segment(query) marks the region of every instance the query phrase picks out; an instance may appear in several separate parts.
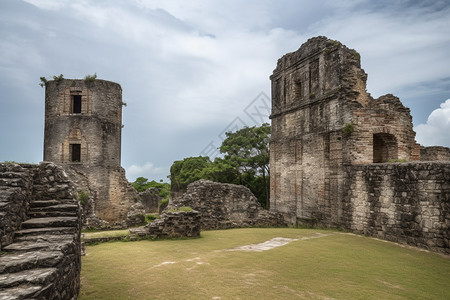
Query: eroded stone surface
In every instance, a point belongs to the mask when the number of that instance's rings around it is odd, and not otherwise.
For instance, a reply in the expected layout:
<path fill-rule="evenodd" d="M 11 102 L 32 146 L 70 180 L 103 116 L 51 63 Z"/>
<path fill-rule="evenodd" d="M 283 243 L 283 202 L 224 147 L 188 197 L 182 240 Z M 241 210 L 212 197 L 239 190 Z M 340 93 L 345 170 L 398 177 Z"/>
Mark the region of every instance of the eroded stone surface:
<path fill-rule="evenodd" d="M 197 211 L 201 214 L 201 222 L 203 230 L 255 226 L 284 226 L 284 221 L 281 215 L 263 209 L 255 197 L 247 187 L 230 184 L 218 183 L 206 180 L 200 180 L 188 185 L 186 193 L 183 196 L 173 200 L 171 206 L 178 207 L 187 206 Z"/>
<path fill-rule="evenodd" d="M 18 206 L 10 205 L 1 205 L 4 218 L 0 219 L 1 249 L 5 253 L 0 256 L 0 299 L 76 299 L 79 291 L 81 263 L 80 250 L 81 211 L 78 202 L 72 198 L 75 194 L 73 185 L 68 179 L 63 169 L 51 163 L 42 163 L 38 165 L 32 165 L 0 164 L 0 177 L 3 185 L 0 191 L 0 200 L 7 200 L 7 204 L 23 202 L 21 210 L 17 210 Z M 42 215 L 57 215 L 53 217 L 37 218 Z M 3 193 L 13 188 L 14 193 Z M 8 215 L 15 215 L 21 218 L 14 219 Z"/>
<path fill-rule="evenodd" d="M 388 94 L 375 99 L 366 91 L 367 75 L 361 67 L 359 54 L 339 42 L 323 37 L 316 37 L 309 40 L 297 50 L 280 58 L 272 75 L 272 126 L 270 148 L 271 210 L 280 212 L 289 223 L 338 227 L 444 252 L 449 253 L 448 231 L 449 219 L 449 157 L 450 149 L 442 147 L 422 148 L 416 143 L 410 111 L 395 95 Z M 443 164 L 419 162 L 423 154 L 423 160 L 448 160 Z M 409 161 L 405 166 L 394 162 Z"/>

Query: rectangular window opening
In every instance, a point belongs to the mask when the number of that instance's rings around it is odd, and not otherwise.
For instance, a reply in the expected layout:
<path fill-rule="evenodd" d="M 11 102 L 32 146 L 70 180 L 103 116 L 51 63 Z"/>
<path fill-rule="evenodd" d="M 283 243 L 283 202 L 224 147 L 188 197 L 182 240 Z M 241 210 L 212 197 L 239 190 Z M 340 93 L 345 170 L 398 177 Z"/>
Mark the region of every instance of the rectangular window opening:
<path fill-rule="evenodd" d="M 82 102 L 82 96 L 80 95 L 72 95 L 72 113 L 77 114 L 81 114 Z"/>
<path fill-rule="evenodd" d="M 71 160 L 73 162 L 81 162 L 81 144 L 70 144 Z"/>

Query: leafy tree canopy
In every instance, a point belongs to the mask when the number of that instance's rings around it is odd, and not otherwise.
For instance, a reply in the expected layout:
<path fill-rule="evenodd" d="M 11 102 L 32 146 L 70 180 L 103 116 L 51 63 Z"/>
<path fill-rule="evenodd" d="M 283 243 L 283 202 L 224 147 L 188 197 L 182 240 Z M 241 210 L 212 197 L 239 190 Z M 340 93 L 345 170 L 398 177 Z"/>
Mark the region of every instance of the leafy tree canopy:
<path fill-rule="evenodd" d="M 138 177 L 135 181 L 131 183 L 135 189 L 139 192 L 145 191 L 146 190 L 150 188 L 157 188 L 159 193 L 159 196 L 164 199 L 164 198 L 168 198 L 168 197 L 170 193 L 170 184 L 168 183 L 157 182 L 153 180 L 149 182 L 147 178 L 142 177 Z"/>
<path fill-rule="evenodd" d="M 200 179 L 207 179 L 217 182 L 239 184 L 246 186 L 252 191 L 264 207 L 268 207 L 269 201 L 268 185 L 269 175 L 269 152 L 270 126 L 266 123 L 259 127 L 246 127 L 235 132 L 227 132 L 226 137 L 220 148 L 220 152 L 224 154 L 223 158 L 217 157 L 213 162 L 207 157 L 189 157 L 179 161 L 175 161 L 172 166 L 170 172 L 170 177 L 173 191 L 181 191 L 185 190 L 188 184 Z"/>

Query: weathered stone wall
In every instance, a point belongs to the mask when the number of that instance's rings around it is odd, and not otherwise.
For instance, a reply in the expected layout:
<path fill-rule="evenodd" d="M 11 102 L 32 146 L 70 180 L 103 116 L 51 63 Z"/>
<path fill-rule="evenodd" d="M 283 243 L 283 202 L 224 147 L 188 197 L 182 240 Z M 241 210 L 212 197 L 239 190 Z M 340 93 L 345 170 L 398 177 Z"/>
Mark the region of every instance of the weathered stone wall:
<path fill-rule="evenodd" d="M 326 219 L 331 226 L 337 225 L 342 214 L 343 181 L 344 177 L 342 165 L 348 163 L 356 164 L 402 160 L 418 160 L 420 155 L 418 145 L 414 142 L 415 134 L 412 128 L 412 119 L 408 109 L 402 105 L 398 98 L 391 95 L 386 95 L 374 100 L 366 91 L 367 74 L 361 69 L 359 54 L 338 42 L 322 37 L 317 37 L 309 40 L 295 52 L 286 54 L 279 60 L 271 78 L 272 82 L 272 127 L 270 148 L 271 154 L 271 210 L 282 212 L 289 223 L 312 222 Z"/>
<path fill-rule="evenodd" d="M 361 233 L 396 242 L 405 243 L 443 253 L 450 254 L 450 163 L 429 162 L 431 163 L 408 163 L 355 165 L 346 167 L 347 174 L 344 187 L 347 192 L 343 205 L 345 212 L 342 219 L 342 227 L 357 233 Z"/>
<path fill-rule="evenodd" d="M 158 213 L 159 203 L 161 199 L 160 195 L 159 197 L 159 192 L 157 188 L 151 188 L 139 193 L 140 201 L 143 205 L 147 213 Z"/>
<path fill-rule="evenodd" d="M 89 226 L 94 224 L 104 226 L 124 223 L 129 209 L 138 199 L 138 194 L 126 179 L 124 169 L 120 166 L 121 156 L 122 100 L 122 90 L 119 84 L 103 80 L 95 80 L 91 82 L 83 80 L 65 79 L 60 81 L 51 81 L 46 85 L 45 108 L 44 160 L 62 164 L 79 191 L 83 191 L 89 193 L 89 199 L 85 206 L 86 222 Z"/>
<path fill-rule="evenodd" d="M 0 164 L 0 195 L 2 210 L 6 217 L 1 219 L 1 249 L 4 253 L 0 257 L 0 299 L 76 299 L 80 289 L 81 255 L 81 244 L 80 240 L 81 226 L 81 209 L 78 201 L 73 198 L 75 189 L 62 168 L 52 163 L 43 163 L 37 165 Z M 22 209 L 18 209 L 18 205 L 22 205 Z"/>
<path fill-rule="evenodd" d="M 421 161 L 450 161 L 450 148 L 438 146 L 425 147 L 421 146 L 423 147 L 420 147 L 420 155 Z"/>
<path fill-rule="evenodd" d="M 119 84 L 103 80 L 96 80 L 90 83 L 84 80 L 64 79 L 60 81 L 49 81 L 46 86 L 45 103 L 44 161 L 51 161 L 59 163 L 69 163 L 74 164 L 78 163 L 116 167 L 120 166 L 121 150 L 122 106 L 122 90 Z M 81 144 L 81 161 L 72 161 L 70 144 Z M 75 95 L 80 95 L 82 100 L 80 112 L 73 112 L 73 99 Z"/>
<path fill-rule="evenodd" d="M 173 212 L 167 211 L 162 214 L 160 218 L 152 222 L 145 227 L 145 234 L 153 238 L 169 238 L 192 237 L 199 237 L 201 229 L 201 223 L 200 221 L 201 217 L 199 212 L 195 211 L 177 211 Z"/>
<path fill-rule="evenodd" d="M 427 224 L 423 230 L 433 234 L 422 234 L 423 240 L 417 239 L 417 226 L 407 222 L 397 222 L 388 231 L 379 230 L 380 224 L 372 221 L 366 214 L 374 204 L 373 191 L 365 195 L 366 189 L 351 190 L 352 186 L 364 184 L 359 166 L 364 169 L 366 164 L 426 160 L 449 160 L 447 148 L 422 148 L 416 143 L 410 110 L 403 105 L 398 98 L 390 94 L 374 99 L 366 90 L 367 75 L 361 67 L 359 54 L 338 42 L 323 37 L 311 38 L 295 52 L 287 54 L 278 60 L 277 66 L 272 75 L 272 127 L 270 147 L 271 189 L 271 210 L 281 213 L 290 224 L 305 224 L 332 227 L 344 227 L 359 232 L 365 232 L 390 239 L 409 243 L 436 250 L 449 246 L 442 242 L 442 232 L 448 230 L 448 220 L 431 221 L 442 227 L 440 233 L 432 231 Z M 408 196 L 397 201 L 415 201 L 404 186 L 415 186 L 418 194 L 423 185 L 416 185 L 414 178 L 395 179 L 389 171 L 384 178 L 387 188 L 381 198 L 386 201 L 392 191 L 400 191 Z M 445 215 L 447 207 L 443 204 L 434 208 L 433 214 Z M 448 196 L 447 186 L 441 185 L 433 192 Z M 399 207 L 391 206 L 391 214 L 407 215 Z M 369 166 L 363 178 L 371 178 L 371 172 L 380 175 Z M 428 213 L 427 203 L 420 200 L 417 204 Z M 438 165 L 431 165 L 437 172 L 443 171 Z M 418 214 L 422 221 L 429 216 Z M 414 164 L 406 164 L 415 170 Z M 407 226 L 416 226 L 414 230 Z"/>
<path fill-rule="evenodd" d="M 188 185 L 186 193 L 181 197 L 174 200 L 170 205 L 174 207 L 181 207 L 186 206 L 198 211 L 201 215 L 201 227 L 203 230 L 255 226 L 280 226 L 285 225 L 282 216 L 279 214 L 270 212 L 262 208 L 256 198 L 249 189 L 243 186 L 231 184 L 218 183 L 206 180 L 199 180 Z"/>
<path fill-rule="evenodd" d="M 13 242 L 14 232 L 19 229 L 23 221 L 27 219 L 27 214 L 32 192 L 32 177 L 28 171 L 17 164 L 0 164 L 0 250 L 5 246 Z"/>

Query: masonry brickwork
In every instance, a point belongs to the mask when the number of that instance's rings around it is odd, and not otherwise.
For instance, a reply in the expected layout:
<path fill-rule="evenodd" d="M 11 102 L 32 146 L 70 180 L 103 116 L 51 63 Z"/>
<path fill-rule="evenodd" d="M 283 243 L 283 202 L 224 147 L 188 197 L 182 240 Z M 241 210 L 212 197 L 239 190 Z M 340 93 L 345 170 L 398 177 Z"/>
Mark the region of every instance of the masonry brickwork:
<path fill-rule="evenodd" d="M 138 194 L 128 182 L 125 176 L 125 172 L 121 165 L 122 95 L 122 90 L 119 84 L 103 80 L 86 81 L 86 80 L 65 79 L 57 81 L 49 81 L 46 86 L 45 105 L 44 161 L 51 161 L 62 165 L 71 179 L 76 184 L 78 191 L 83 191 L 89 193 L 89 198 L 85 206 L 87 224 L 112 224 L 124 221 L 130 208 L 139 198 Z"/>
<path fill-rule="evenodd" d="M 289 223 L 319 224 L 332 227 L 342 227 L 360 232 L 364 231 L 379 236 L 384 235 L 372 228 L 373 222 L 363 222 L 365 227 L 361 229 L 361 223 L 353 224 L 348 214 L 356 211 L 350 195 L 348 182 L 355 179 L 358 173 L 351 166 L 394 162 L 398 161 L 419 162 L 421 156 L 424 152 L 416 142 L 410 110 L 403 105 L 398 98 L 390 94 L 374 99 L 366 90 L 367 75 L 361 67 L 359 53 L 343 45 L 339 42 L 323 37 L 317 37 L 309 40 L 295 52 L 287 54 L 278 60 L 277 66 L 271 77 L 272 85 L 272 127 L 270 147 L 271 189 L 271 210 L 282 213 Z M 449 192 L 445 185 L 436 190 L 443 194 L 439 201 L 442 201 L 440 221 L 443 229 L 449 228 L 446 222 L 448 211 Z M 402 237 L 401 240 L 427 247 L 424 243 Z M 390 182 L 391 189 L 396 189 L 400 181 Z M 392 210 L 400 207 L 391 206 Z M 446 239 L 441 235 L 438 239 Z"/>
<path fill-rule="evenodd" d="M 261 226 L 284 226 L 285 222 L 280 214 L 268 211 L 263 208 L 252 193 L 248 188 L 240 185 L 229 184 L 213 182 L 208 180 L 198 180 L 188 185 L 187 190 L 181 197 L 174 199 L 170 206 L 177 208 L 185 206 L 190 207 L 201 214 L 201 227 L 203 230 L 236 228 L 240 227 Z"/>
<path fill-rule="evenodd" d="M 2 253 L 0 257 L 0 299 L 77 299 L 80 286 L 81 256 L 81 247 L 80 236 L 82 223 L 81 218 L 81 208 L 79 202 L 75 199 L 76 190 L 62 167 L 51 163 L 43 163 L 36 165 L 0 164 L 0 205 L 1 209 L 0 228 L 0 249 Z"/>

